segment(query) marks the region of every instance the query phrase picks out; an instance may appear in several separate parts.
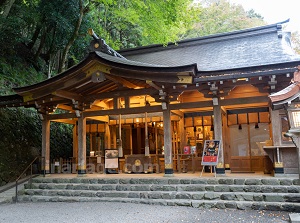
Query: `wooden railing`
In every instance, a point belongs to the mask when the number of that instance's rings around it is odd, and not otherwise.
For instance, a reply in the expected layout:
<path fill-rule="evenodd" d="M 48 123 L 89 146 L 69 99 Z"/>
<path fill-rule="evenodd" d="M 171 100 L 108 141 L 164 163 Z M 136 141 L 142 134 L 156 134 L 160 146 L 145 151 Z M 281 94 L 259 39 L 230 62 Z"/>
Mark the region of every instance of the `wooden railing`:
<path fill-rule="evenodd" d="M 28 174 L 26 180 L 31 181 L 31 180 L 33 177 L 33 165 L 37 159 L 38 160 L 40 157 L 41 161 L 40 163 L 42 167 L 45 167 L 44 163 L 45 161 L 46 160 L 42 157 L 38 156 L 36 157 L 35 157 L 33 161 L 28 165 L 20 175 L 15 181 L 15 203 L 19 202 L 18 201 L 18 186 L 19 182 L 26 172 L 30 169 L 30 174 L 28 178 Z M 43 174 L 45 177 L 45 170 L 43 170 Z"/>

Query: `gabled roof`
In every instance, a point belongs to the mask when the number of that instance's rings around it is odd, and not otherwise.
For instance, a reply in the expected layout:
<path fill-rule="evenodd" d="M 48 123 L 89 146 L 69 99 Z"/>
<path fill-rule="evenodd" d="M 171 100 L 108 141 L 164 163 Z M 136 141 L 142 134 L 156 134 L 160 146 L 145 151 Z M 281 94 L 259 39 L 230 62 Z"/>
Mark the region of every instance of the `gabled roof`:
<path fill-rule="evenodd" d="M 244 68 L 274 64 L 278 64 L 287 62 L 300 61 L 300 55 L 295 55 L 291 47 L 290 38 L 290 33 L 282 31 L 282 24 L 290 20 L 270 25 L 248 29 L 237 31 L 213 35 L 180 41 L 175 44 L 169 44 L 166 48 L 162 45 L 155 45 L 123 50 L 118 52 L 128 59 L 136 61 L 157 64 L 167 66 L 176 66 L 196 63 L 199 73 L 207 71 L 213 71 Z"/>
<path fill-rule="evenodd" d="M 280 91 L 274 93 L 270 95 L 269 94 L 270 101 L 271 99 L 272 106 L 274 109 L 278 109 L 283 108 L 286 104 L 290 104 L 293 101 L 299 100 L 300 92 L 300 66 L 298 66 L 298 71 L 294 72 L 294 77 L 291 84 L 285 88 Z"/>

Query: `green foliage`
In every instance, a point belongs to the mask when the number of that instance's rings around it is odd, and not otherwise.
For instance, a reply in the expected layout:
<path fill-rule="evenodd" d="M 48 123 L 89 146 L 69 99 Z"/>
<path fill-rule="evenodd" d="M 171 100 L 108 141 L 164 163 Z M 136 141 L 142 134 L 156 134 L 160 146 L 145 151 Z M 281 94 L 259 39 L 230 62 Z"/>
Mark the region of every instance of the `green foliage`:
<path fill-rule="evenodd" d="M 17 108 L 9 108 L 3 109 L 0 109 L 0 130 L 1 134 L 0 143 L 0 182 L 8 182 L 16 179 L 34 158 L 41 155 L 41 146 L 42 135 L 41 122 L 37 115 L 35 110 L 31 109 Z M 50 136 L 51 139 L 50 144 L 51 159 L 59 157 L 68 158 L 72 156 L 72 127 L 73 126 L 59 123 L 51 123 Z"/>
<path fill-rule="evenodd" d="M 195 20 L 195 10 L 191 6 L 191 0 L 159 0 L 155 1 L 125 0 L 119 1 L 110 1 L 106 2 L 100 1 L 96 4 L 92 5 L 90 15 L 92 21 L 97 21 L 97 23 L 92 23 L 95 32 L 105 39 L 107 43 L 116 49 L 134 47 L 144 45 L 159 43 L 166 44 L 169 42 L 175 42 Z"/>
<path fill-rule="evenodd" d="M 0 109 L 0 129 L 1 133 L 0 144 L 0 185 L 2 181 L 7 182 L 16 179 L 19 175 L 33 159 L 36 155 L 40 154 L 41 142 L 41 132 L 40 123 L 36 116 L 36 112 L 30 109 Z"/>
<path fill-rule="evenodd" d="M 50 155 L 51 159 L 60 158 L 67 158 L 65 159 L 72 157 L 73 155 L 72 150 L 73 152 L 73 139 L 72 132 L 73 126 L 71 125 L 59 123 L 51 122 L 50 131 L 50 144 L 51 142 L 50 149 Z"/>
<path fill-rule="evenodd" d="M 44 73 L 45 78 L 56 74 L 67 63 L 70 67 L 85 57 L 91 37 L 87 35 L 87 29 L 91 28 L 113 48 L 117 50 L 119 49 L 135 47 L 152 44 L 166 44 L 183 39 L 225 32 L 264 25 L 263 17 L 253 10 L 245 11 L 241 5 L 230 4 L 228 0 L 203 0 L 197 5 L 191 0 L 157 0 L 153 1 L 127 0 L 71 0 L 67 1 L 63 0 L 50 1 L 46 0 L 16 0 L 7 17 L 0 16 L 0 57 L 10 58 L 16 56 L 27 62 L 39 73 Z M 66 53 L 66 59 L 61 53 Z"/>
<path fill-rule="evenodd" d="M 41 81 L 45 79 L 45 77 L 42 73 L 38 73 L 33 67 L 18 57 L 10 57 L 10 61 L 5 58 L 1 58 L 0 56 L 0 95 L 4 95 L 13 94 L 12 88 L 30 85 Z"/>
<path fill-rule="evenodd" d="M 170 42 L 175 42 L 181 39 L 230 31 L 264 24 L 262 17 L 253 10 L 247 12 L 239 5 L 231 5 L 228 1 L 222 0 L 217 1 L 213 0 L 204 1 L 198 6 L 194 4 L 192 0 L 161 0 L 151 1 L 129 0 L 95 0 L 91 1 L 81 0 L 72 0 L 68 1 L 60 0 L 53 1 L 43 0 L 16 0 L 7 17 L 0 17 L 0 32 L 4 33 L 0 36 L 0 55 L 8 57 L 17 55 L 32 65 L 36 71 L 44 73 L 45 77 L 52 76 L 65 67 L 66 61 L 70 67 L 84 58 L 91 37 L 87 35 L 87 29 L 91 28 L 113 48 L 117 50 L 151 44 L 162 44 L 166 45 Z"/>
<path fill-rule="evenodd" d="M 209 35 L 218 33 L 222 33 L 227 32 L 264 25 L 267 24 L 263 21 L 263 17 L 252 10 L 246 12 L 241 5 L 237 5 L 231 4 L 226 0 L 221 0 L 217 1 L 213 0 L 208 0 L 201 5 L 199 5 L 201 13 L 199 14 L 199 18 L 200 22 L 196 23 L 193 28 L 189 30 L 182 38 L 189 38 Z"/>

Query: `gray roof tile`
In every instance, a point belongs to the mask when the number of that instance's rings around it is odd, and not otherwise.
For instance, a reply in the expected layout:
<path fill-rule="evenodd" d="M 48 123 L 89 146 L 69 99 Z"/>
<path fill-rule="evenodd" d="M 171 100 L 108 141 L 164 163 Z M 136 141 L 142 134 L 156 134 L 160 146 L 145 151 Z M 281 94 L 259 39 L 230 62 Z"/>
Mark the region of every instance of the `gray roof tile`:
<path fill-rule="evenodd" d="M 118 51 L 129 60 L 166 66 L 175 66 L 186 65 L 196 63 L 199 71 L 208 71 L 234 69 L 257 66 L 282 63 L 294 61 L 300 61 L 300 56 L 293 53 L 290 42 L 290 33 L 281 31 L 281 23 L 233 32 L 214 35 L 181 41 L 176 44 L 171 44 L 166 47 L 159 45 L 150 46 Z"/>

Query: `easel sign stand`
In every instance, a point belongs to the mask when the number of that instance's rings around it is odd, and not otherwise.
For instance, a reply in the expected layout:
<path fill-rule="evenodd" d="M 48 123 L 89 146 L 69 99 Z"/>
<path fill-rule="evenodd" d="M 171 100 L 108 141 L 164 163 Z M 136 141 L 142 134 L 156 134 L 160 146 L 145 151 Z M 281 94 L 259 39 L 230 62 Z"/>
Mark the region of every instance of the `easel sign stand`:
<path fill-rule="evenodd" d="M 214 166 L 214 174 L 216 178 L 216 167 L 218 163 L 218 158 L 220 147 L 219 149 L 220 144 L 220 140 L 205 140 L 203 152 L 202 156 L 202 160 L 201 164 L 203 167 L 200 176 L 201 178 L 205 167 L 206 166 Z"/>

